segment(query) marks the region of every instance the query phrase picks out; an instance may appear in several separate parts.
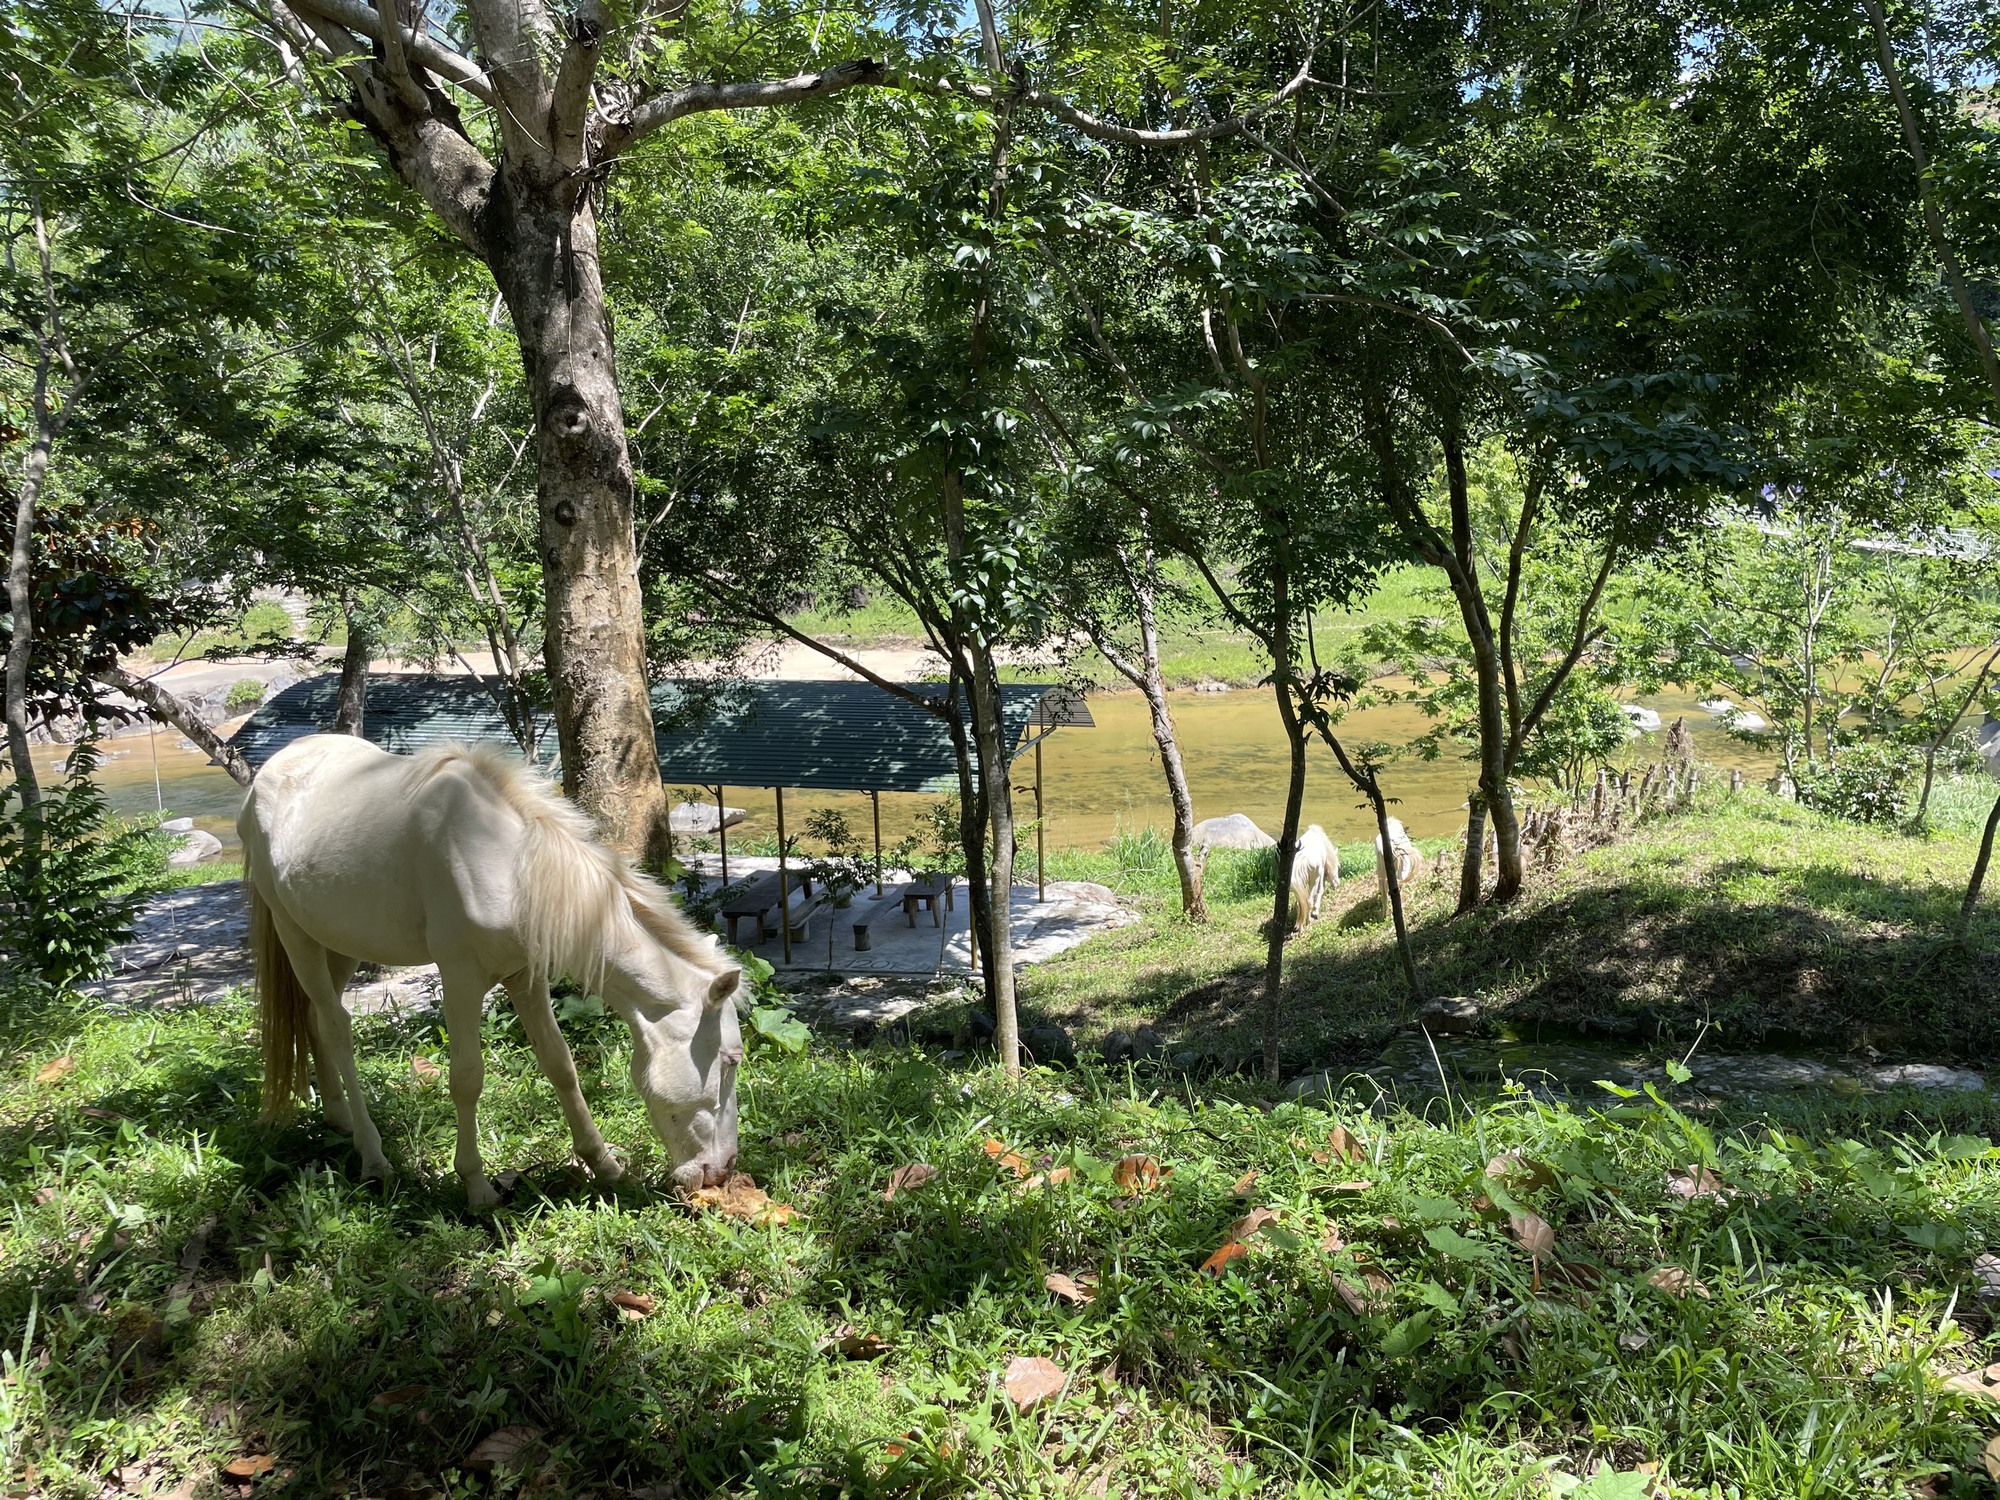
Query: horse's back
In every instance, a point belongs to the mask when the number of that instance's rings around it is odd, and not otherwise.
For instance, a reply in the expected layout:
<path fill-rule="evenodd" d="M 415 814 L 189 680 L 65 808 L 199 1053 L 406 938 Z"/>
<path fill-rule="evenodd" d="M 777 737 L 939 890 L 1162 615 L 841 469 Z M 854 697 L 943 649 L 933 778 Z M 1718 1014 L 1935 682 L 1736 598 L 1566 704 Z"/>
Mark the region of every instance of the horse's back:
<path fill-rule="evenodd" d="M 402 757 L 347 735 L 314 735 L 295 742 L 271 757 L 254 781 L 239 822 L 250 877 L 312 937 L 331 950 L 376 963 L 415 963 L 438 958 L 441 944 L 465 945 L 504 929 L 511 915 L 512 850 L 519 822 L 488 789 L 471 757 L 450 750 Z"/>

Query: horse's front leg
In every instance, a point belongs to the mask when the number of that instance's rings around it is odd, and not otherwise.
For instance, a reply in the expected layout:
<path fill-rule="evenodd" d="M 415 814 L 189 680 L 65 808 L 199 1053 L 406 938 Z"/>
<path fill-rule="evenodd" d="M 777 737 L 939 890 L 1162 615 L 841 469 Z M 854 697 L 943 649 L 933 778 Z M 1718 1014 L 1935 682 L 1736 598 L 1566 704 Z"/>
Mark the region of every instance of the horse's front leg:
<path fill-rule="evenodd" d="M 603 1138 L 584 1099 L 572 1055 L 553 1014 L 546 977 L 523 972 L 505 981 L 510 998 L 544 1073 L 552 1085 L 570 1129 L 576 1154 L 599 1181 L 613 1181 L 622 1176 L 623 1166 Z"/>
<path fill-rule="evenodd" d="M 455 1168 L 464 1184 L 469 1206 L 476 1209 L 494 1207 L 500 1200 L 485 1174 L 477 1139 L 477 1107 L 483 1089 L 484 1065 L 482 1037 L 483 1003 L 488 984 L 484 975 L 472 968 L 439 966 L 443 989 L 443 1009 L 449 1044 L 448 1086 L 456 1116 Z"/>

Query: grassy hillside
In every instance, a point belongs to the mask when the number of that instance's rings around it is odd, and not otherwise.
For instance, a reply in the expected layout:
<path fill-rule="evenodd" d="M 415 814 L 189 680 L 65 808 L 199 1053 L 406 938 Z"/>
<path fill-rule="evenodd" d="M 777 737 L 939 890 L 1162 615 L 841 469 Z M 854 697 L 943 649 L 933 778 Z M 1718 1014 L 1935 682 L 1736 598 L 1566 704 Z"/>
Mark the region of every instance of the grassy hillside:
<path fill-rule="evenodd" d="M 1754 791 L 1737 798 L 1705 792 L 1700 809 L 1651 822 L 1623 841 L 1534 874 L 1516 905 L 1450 921 L 1456 876 L 1420 879 L 1413 893 L 1414 945 L 1427 994 L 1478 996 L 1493 1030 L 1595 1035 L 1688 1046 L 1706 1023 L 1717 1047 L 1772 1043 L 1984 1064 L 2000 1056 L 2000 886 L 1961 941 L 1954 919 L 1977 844 L 1970 834 L 1940 833 L 1925 840 L 1836 821 Z M 1268 881 L 1249 858 L 1219 856 L 1209 887 L 1214 921 L 1202 929 L 1169 920 L 1135 925 L 1027 972 L 1028 1005 L 1073 1023 L 1085 1034 L 1152 1020 L 1179 1046 L 1242 1056 L 1254 1050 L 1254 994 L 1261 981 Z M 1287 985 L 1287 1051 L 1294 1065 L 1336 1060 L 1376 1045 L 1406 1020 L 1406 992 L 1385 923 L 1343 930 L 1338 914 L 1374 893 L 1371 849 L 1342 849 L 1348 878 L 1326 919 L 1292 945 Z M 1170 914 L 1177 906 L 1171 874 L 1154 846 L 1138 839 L 1139 858 L 1071 856 L 1065 874 L 1109 879 L 1147 909 Z"/>

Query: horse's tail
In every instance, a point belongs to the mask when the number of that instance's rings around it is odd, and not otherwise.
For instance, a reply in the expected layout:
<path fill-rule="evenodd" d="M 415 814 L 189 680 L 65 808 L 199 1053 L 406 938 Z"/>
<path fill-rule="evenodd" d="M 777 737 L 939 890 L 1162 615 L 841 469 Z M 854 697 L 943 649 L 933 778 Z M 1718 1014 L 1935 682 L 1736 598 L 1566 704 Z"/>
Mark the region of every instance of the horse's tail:
<path fill-rule="evenodd" d="M 264 1069 L 260 1118 L 269 1123 L 286 1119 L 308 1092 L 311 1078 L 311 1028 L 310 997 L 298 977 L 277 930 L 270 907 L 253 879 L 246 873 L 245 884 L 250 910 L 250 939 L 259 1004 Z"/>

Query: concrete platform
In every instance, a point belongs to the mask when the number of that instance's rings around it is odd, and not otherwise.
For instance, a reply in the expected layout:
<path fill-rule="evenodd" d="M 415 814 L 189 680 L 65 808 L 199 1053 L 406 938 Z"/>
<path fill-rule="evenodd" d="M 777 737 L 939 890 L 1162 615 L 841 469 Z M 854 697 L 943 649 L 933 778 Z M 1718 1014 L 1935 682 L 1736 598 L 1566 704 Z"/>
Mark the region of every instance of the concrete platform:
<path fill-rule="evenodd" d="M 253 982 L 247 939 L 247 909 L 240 883 L 233 880 L 183 888 L 157 896 L 138 915 L 134 939 L 114 950 L 110 975 L 82 988 L 115 1009 L 199 1005 Z M 789 974 L 831 973 L 861 976 L 951 977 L 971 973 L 966 893 L 960 881 L 950 911 L 941 911 L 938 927 L 921 911 L 910 928 L 899 909 L 881 911 L 871 925 L 871 951 L 854 951 L 852 921 L 878 903 L 870 886 L 844 911 L 824 907 L 812 917 L 808 937 L 794 942 L 791 963 L 785 964 L 773 921 L 774 936 L 748 949 Z M 1012 928 L 1018 966 L 1043 961 L 1094 936 L 1138 920 L 1107 888 L 1084 882 L 1050 883 L 1047 901 L 1037 901 L 1034 886 L 1015 886 Z M 357 1014 L 426 1010 L 437 1003 L 438 982 L 434 965 L 387 970 L 365 968 L 349 992 L 349 1007 Z M 731 858 L 731 877 L 776 866 L 775 858 Z"/>
<path fill-rule="evenodd" d="M 885 878 L 881 899 L 872 884 L 863 888 L 845 910 L 822 905 L 810 918 L 806 937 L 793 939 L 791 960 L 786 962 L 774 912 L 771 937 L 745 947 L 777 968 L 862 975 L 969 974 L 972 970 L 967 893 L 963 879 L 954 883 L 950 910 L 940 910 L 936 927 L 928 911 L 917 911 L 913 928 L 898 908 L 882 908 L 908 876 Z M 1014 885 L 1011 925 L 1017 967 L 1046 960 L 1096 935 L 1137 921 L 1137 914 L 1120 904 L 1110 889 L 1090 882 L 1049 882 L 1045 901 L 1038 899 L 1034 885 Z M 729 862 L 731 881 L 740 882 L 746 874 L 776 870 L 776 857 L 732 857 Z M 852 927 L 855 919 L 872 914 L 869 951 L 856 951 Z M 711 890 L 720 883 L 719 858 L 706 854 L 696 863 Z"/>

